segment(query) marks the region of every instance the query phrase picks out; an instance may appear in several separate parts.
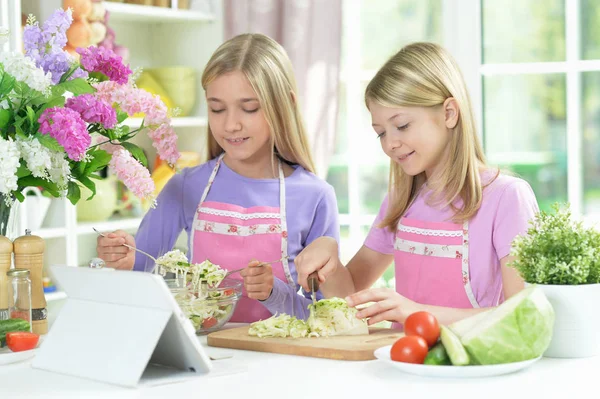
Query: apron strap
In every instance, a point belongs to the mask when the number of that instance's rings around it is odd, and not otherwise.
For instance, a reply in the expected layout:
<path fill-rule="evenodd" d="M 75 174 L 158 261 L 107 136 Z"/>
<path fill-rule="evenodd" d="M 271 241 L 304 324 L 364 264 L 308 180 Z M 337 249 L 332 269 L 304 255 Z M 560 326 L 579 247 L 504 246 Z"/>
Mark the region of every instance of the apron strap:
<path fill-rule="evenodd" d="M 463 223 L 463 245 L 462 268 L 462 273 L 463 275 L 465 292 L 473 308 L 478 308 L 480 307 L 476 299 L 472 289 L 469 268 L 469 225 L 467 219 Z"/>
<path fill-rule="evenodd" d="M 282 264 L 288 284 L 296 291 L 296 285 L 291 275 L 289 264 L 288 251 L 288 235 L 286 211 L 286 203 L 285 178 L 281 160 L 278 160 L 279 177 L 280 185 L 280 212 L 281 234 L 281 244 Z"/>

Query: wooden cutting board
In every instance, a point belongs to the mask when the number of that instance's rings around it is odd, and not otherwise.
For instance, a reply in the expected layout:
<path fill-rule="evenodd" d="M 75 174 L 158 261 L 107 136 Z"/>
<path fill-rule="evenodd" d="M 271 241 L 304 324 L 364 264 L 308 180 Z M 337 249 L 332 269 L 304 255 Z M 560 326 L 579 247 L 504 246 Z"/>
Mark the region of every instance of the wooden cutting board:
<path fill-rule="evenodd" d="M 377 328 L 370 328 L 370 334 L 358 336 L 340 336 L 316 338 L 260 338 L 248 335 L 248 326 L 223 330 L 211 333 L 207 337 L 208 346 L 236 349 L 283 354 L 331 359 L 342 360 L 370 360 L 375 359 L 373 351 L 378 348 L 392 344 L 405 334 L 396 330 Z"/>

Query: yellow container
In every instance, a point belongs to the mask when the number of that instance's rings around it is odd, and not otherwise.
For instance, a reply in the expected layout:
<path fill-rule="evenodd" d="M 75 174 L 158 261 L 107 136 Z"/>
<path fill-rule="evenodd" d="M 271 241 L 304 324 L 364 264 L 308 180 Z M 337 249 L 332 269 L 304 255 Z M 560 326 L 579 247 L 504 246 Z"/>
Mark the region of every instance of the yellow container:
<path fill-rule="evenodd" d="M 196 103 L 196 86 L 197 74 L 194 68 L 179 66 L 174 67 L 169 67 L 146 69 L 145 71 L 152 75 L 155 79 L 164 89 L 169 97 L 173 102 L 175 106 L 181 109 L 181 116 L 186 116 L 190 115 Z"/>

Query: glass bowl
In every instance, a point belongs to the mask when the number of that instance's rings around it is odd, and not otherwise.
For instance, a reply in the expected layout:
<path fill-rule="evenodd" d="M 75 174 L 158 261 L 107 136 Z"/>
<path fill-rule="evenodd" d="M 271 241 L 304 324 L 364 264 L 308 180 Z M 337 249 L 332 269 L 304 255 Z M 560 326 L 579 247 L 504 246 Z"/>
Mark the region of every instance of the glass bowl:
<path fill-rule="evenodd" d="M 205 286 L 195 291 L 189 286 L 183 287 L 175 280 L 166 281 L 178 304 L 184 313 L 192 323 L 196 331 L 196 334 L 206 334 L 220 329 L 231 319 L 242 293 L 242 281 L 226 278 L 215 288 Z"/>

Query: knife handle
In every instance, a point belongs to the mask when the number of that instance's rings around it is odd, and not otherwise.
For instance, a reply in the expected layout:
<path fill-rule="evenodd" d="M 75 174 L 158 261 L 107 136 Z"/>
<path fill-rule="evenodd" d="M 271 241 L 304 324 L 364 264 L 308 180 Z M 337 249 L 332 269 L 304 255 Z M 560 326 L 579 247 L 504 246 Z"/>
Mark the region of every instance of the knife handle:
<path fill-rule="evenodd" d="M 307 279 L 308 285 L 312 293 L 313 292 L 317 292 L 319 289 L 319 280 L 317 270 L 309 275 Z"/>

